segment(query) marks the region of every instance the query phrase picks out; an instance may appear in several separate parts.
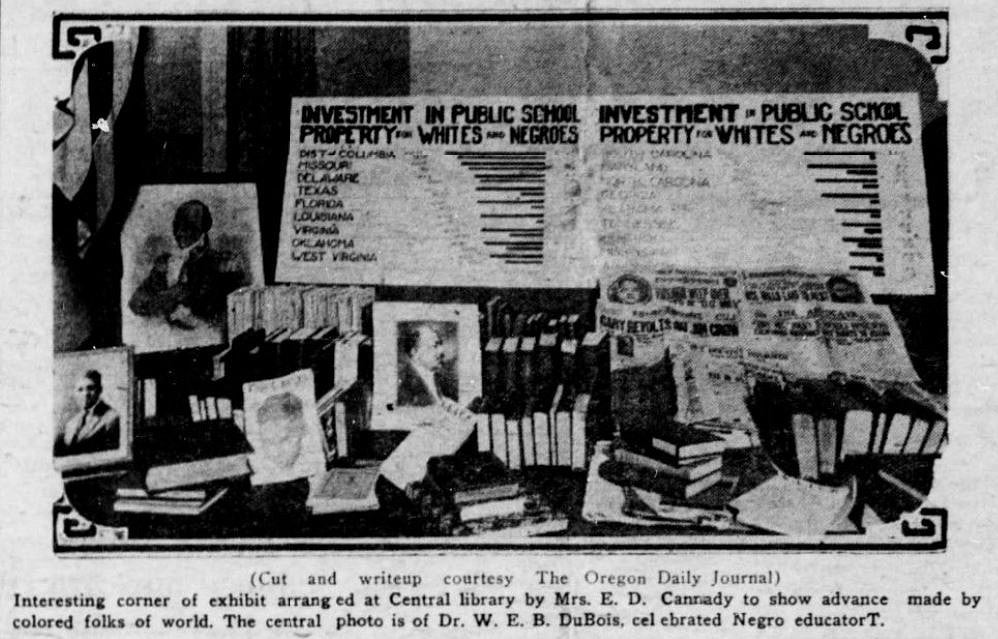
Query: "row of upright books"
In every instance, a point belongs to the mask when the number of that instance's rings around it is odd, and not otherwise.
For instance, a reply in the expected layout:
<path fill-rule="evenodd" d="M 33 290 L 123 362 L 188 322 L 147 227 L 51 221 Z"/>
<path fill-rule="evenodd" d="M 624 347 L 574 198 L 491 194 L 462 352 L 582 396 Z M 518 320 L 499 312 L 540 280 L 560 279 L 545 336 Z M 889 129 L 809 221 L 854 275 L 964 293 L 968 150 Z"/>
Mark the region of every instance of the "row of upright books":
<path fill-rule="evenodd" d="M 563 336 L 579 339 L 592 328 L 587 321 L 587 317 L 577 313 L 558 313 L 542 311 L 535 312 L 518 309 L 501 295 L 496 295 L 487 301 L 481 314 L 481 323 L 480 336 L 483 344 L 494 337 L 536 336 L 542 333 L 557 332 Z"/>
<path fill-rule="evenodd" d="M 311 369 L 314 375 L 316 397 L 321 397 L 336 386 L 346 388 L 360 377 L 370 378 L 372 365 L 371 338 L 354 330 L 343 333 L 334 325 L 313 328 L 279 327 L 266 334 L 263 329 L 248 329 L 234 338 L 229 346 L 213 358 L 213 380 L 236 393 L 247 382 L 279 377 L 297 370 Z"/>
<path fill-rule="evenodd" d="M 478 408 L 476 430 L 479 450 L 493 452 L 512 469 L 528 466 L 564 466 L 580 469 L 586 468 L 589 443 L 613 430 L 609 409 L 609 340 L 605 332 L 587 332 L 579 339 L 569 331 L 544 330 L 539 333 L 490 338 L 482 351 L 482 401 Z"/>
<path fill-rule="evenodd" d="M 786 384 L 763 380 L 756 384 L 748 400 L 763 441 L 775 462 L 789 474 L 806 479 L 834 479 L 849 469 L 847 458 L 879 455 L 938 456 L 947 440 L 946 409 L 942 402 L 912 384 L 892 384 L 869 381 L 828 379 L 824 380 L 799 380 Z"/>
<path fill-rule="evenodd" d="M 344 333 L 355 331 L 371 334 L 371 310 L 374 299 L 374 289 L 369 287 L 297 285 L 242 286 L 227 296 L 227 333 L 230 339 L 251 329 L 262 329 L 266 334 L 278 328 L 291 329 L 333 327 Z"/>

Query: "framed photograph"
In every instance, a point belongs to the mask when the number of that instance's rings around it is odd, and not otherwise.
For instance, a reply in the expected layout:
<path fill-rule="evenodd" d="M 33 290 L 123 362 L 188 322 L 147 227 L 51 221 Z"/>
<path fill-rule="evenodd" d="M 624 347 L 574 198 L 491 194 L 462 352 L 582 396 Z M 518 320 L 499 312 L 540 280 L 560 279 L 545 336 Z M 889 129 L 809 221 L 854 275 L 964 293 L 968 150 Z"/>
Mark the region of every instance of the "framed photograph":
<path fill-rule="evenodd" d="M 134 346 L 136 352 L 157 351 L 219 343 L 223 340 L 227 294 L 242 286 L 263 283 L 263 277 L 257 196 L 254 184 L 162 184 L 142 186 L 124 228 L 121 243 L 123 266 L 121 297 L 123 342 Z"/>
<path fill-rule="evenodd" d="M 252 471 L 251 482 L 256 485 L 284 482 L 323 473 L 326 469 L 326 459 L 322 442 L 323 433 L 318 417 L 314 393 L 314 378 L 311 370 L 302 370 L 283 377 L 244 384 L 245 434 L 254 451 L 249 460 Z"/>
<path fill-rule="evenodd" d="M 481 393 L 481 371 L 479 341 L 478 308 L 472 304 L 443 304 L 388 302 L 375 302 L 374 307 L 375 411 L 374 428 L 404 428 L 407 419 L 389 419 L 393 415 L 406 416 L 425 408 L 452 402 L 465 406 Z"/>
<path fill-rule="evenodd" d="M 62 353 L 55 354 L 54 371 L 54 418 L 55 430 L 53 444 L 54 465 L 57 470 L 68 471 L 101 467 L 127 461 L 132 458 L 132 431 L 133 417 L 132 394 L 133 377 L 132 364 L 132 349 L 125 347 L 108 349 Z"/>

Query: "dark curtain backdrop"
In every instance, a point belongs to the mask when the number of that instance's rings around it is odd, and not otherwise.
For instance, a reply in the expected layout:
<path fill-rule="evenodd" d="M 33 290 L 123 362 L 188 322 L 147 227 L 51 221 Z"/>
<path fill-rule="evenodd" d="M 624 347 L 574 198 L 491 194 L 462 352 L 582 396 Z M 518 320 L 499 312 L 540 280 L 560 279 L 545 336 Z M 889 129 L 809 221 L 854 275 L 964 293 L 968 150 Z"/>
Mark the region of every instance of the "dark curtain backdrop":
<path fill-rule="evenodd" d="M 113 155 L 114 159 L 114 187 L 112 205 L 104 222 L 96 229 L 85 254 L 81 257 L 77 251 L 77 220 L 85 220 L 93 225 L 96 196 L 96 166 L 92 164 L 80 191 L 71 202 L 57 188 L 53 187 L 52 236 L 53 263 L 56 294 L 54 309 L 54 337 L 56 350 L 71 350 L 118 345 L 121 341 L 120 288 L 122 265 L 120 254 L 120 233 L 142 180 L 143 147 L 145 128 L 145 95 L 142 81 L 148 29 L 140 31 L 131 81 L 120 111 L 114 121 Z M 85 54 L 91 75 L 89 88 L 91 114 L 105 113 L 110 106 L 111 97 L 113 42 L 96 45 Z"/>
<path fill-rule="evenodd" d="M 228 107 L 228 167 L 238 178 L 254 182 L 258 187 L 266 281 L 272 281 L 275 266 L 289 137 L 289 118 L 291 98 L 295 96 L 382 96 L 407 95 L 409 88 L 408 29 L 385 27 L 320 29 L 300 27 L 296 28 L 231 28 L 228 35 L 227 103 Z"/>

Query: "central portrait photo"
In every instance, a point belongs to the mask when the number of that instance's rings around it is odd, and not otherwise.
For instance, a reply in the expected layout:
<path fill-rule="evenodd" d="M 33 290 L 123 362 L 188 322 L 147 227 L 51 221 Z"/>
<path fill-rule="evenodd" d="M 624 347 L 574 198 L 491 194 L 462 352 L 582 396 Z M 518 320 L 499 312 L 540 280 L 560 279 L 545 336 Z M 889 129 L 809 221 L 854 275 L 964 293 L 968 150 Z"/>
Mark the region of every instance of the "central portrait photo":
<path fill-rule="evenodd" d="M 399 430 L 410 430 L 420 422 L 420 414 L 431 408 L 449 403 L 465 406 L 481 394 L 481 363 L 478 309 L 475 304 L 441 304 L 398 302 L 375 302 L 373 312 L 375 340 L 374 365 L 374 411 L 382 418 L 372 420 L 372 427 Z"/>

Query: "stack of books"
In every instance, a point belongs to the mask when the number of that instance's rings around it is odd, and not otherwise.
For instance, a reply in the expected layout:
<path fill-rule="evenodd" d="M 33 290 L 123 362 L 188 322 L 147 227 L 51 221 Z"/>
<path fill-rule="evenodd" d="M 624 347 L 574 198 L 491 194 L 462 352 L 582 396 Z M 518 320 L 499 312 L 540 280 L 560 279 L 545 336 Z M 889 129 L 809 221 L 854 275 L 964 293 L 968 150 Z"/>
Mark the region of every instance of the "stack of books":
<path fill-rule="evenodd" d="M 232 419 L 217 419 L 193 421 L 184 416 L 174 417 L 161 416 L 145 419 L 135 433 L 133 468 L 118 486 L 113 507 L 116 512 L 193 516 L 202 514 L 222 499 L 233 483 L 246 478 L 250 473 L 248 458 L 251 449 L 244 435 Z"/>
<path fill-rule="evenodd" d="M 513 536 L 530 536 L 562 531 L 567 528 L 567 518 L 557 514 L 536 495 L 525 490 L 518 474 L 513 472 L 492 452 L 479 452 L 466 455 L 448 455 L 431 458 L 427 465 L 426 485 L 452 523 L 450 535 L 503 534 Z"/>
<path fill-rule="evenodd" d="M 250 473 L 248 458 L 251 449 L 244 435 L 234 421 L 224 419 L 195 422 L 184 419 L 161 418 L 147 420 L 141 432 L 136 432 L 135 445 L 136 466 L 144 471 L 142 486 L 150 492 L 192 488 L 220 481 L 244 477 Z"/>
<path fill-rule="evenodd" d="M 223 498 L 229 490 L 228 486 L 223 484 L 213 484 L 183 489 L 166 490 L 157 492 L 149 491 L 140 484 L 130 483 L 117 488 L 113 508 L 115 512 L 153 514 L 181 516 L 197 516 L 203 514 Z"/>
<path fill-rule="evenodd" d="M 613 459 L 624 468 L 631 485 L 660 494 L 664 499 L 677 503 L 686 503 L 722 481 L 723 455 L 725 448 L 725 440 L 705 431 L 673 422 L 669 422 L 652 435 L 646 442 L 635 441 L 623 443 L 613 451 Z"/>

